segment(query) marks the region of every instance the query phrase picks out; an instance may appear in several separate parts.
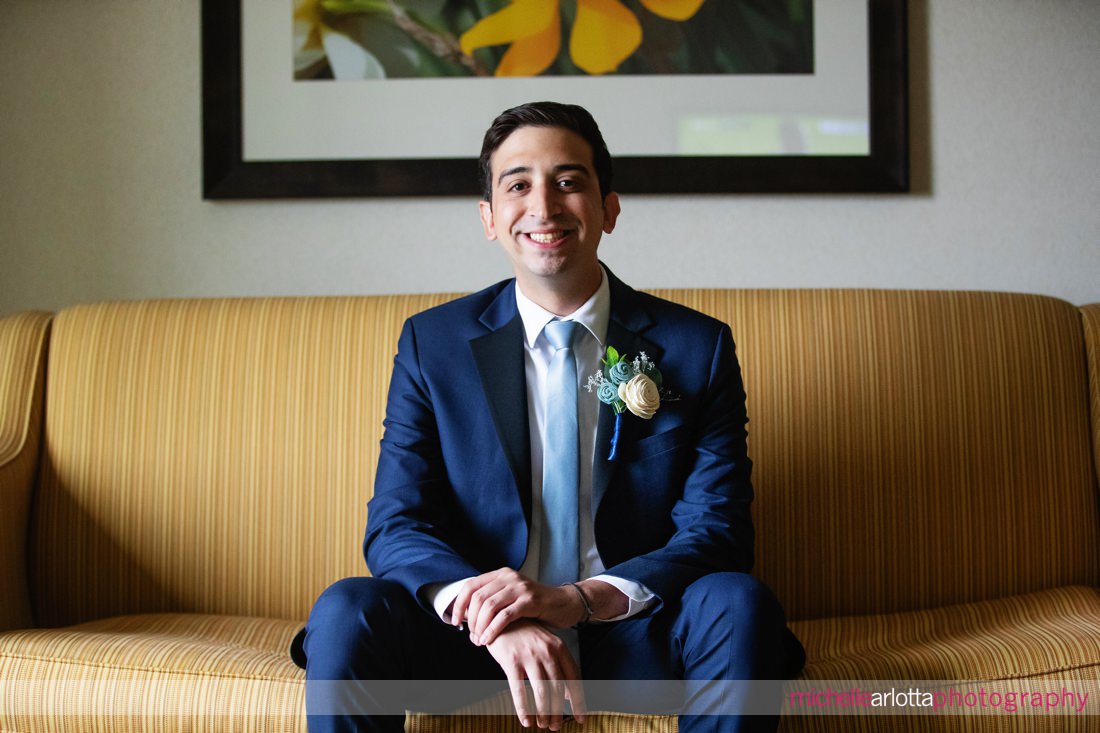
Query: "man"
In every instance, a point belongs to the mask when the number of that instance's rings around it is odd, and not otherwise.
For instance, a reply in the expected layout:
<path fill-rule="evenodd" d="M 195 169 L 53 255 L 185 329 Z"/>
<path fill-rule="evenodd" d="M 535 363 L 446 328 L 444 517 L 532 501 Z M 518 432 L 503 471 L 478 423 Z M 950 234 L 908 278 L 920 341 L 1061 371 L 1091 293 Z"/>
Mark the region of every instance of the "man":
<path fill-rule="evenodd" d="M 347 578 L 324 591 L 296 645 L 296 658 L 306 657 L 311 729 L 400 730 L 400 707 L 432 703 L 412 692 L 395 703 L 370 684 L 362 687 L 369 716 L 333 716 L 316 691 L 332 680 L 465 680 L 506 678 L 521 724 L 558 730 L 567 713 L 583 724 L 587 708 L 584 680 L 609 681 L 613 704 L 637 703 L 639 680 L 689 680 L 679 725 L 685 731 L 775 728 L 772 717 L 715 715 L 739 693 L 712 681 L 788 678 L 801 669 L 803 655 L 771 593 L 748 574 L 753 561 L 750 468 L 746 445 L 744 394 L 729 327 L 697 312 L 636 292 L 615 278 L 596 257 L 601 237 L 614 229 L 621 205 L 611 186 L 611 159 L 594 119 L 581 107 L 544 102 L 508 109 L 494 121 L 483 140 L 481 219 L 487 239 L 501 243 L 516 278 L 413 317 L 406 323 L 398 345 L 373 500 L 370 504 L 364 552 L 373 578 Z M 581 388 L 597 373 L 598 395 Z"/>

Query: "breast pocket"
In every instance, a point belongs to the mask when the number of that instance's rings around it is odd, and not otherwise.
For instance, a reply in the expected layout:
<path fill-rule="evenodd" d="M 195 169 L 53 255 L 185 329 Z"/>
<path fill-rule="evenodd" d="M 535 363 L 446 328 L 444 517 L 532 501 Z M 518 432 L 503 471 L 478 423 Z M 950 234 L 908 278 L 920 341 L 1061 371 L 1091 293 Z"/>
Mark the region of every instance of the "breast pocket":
<path fill-rule="evenodd" d="M 687 438 L 685 426 L 681 425 L 661 433 L 640 439 L 624 453 L 624 457 L 637 461 L 660 455 L 674 450 L 682 445 Z"/>

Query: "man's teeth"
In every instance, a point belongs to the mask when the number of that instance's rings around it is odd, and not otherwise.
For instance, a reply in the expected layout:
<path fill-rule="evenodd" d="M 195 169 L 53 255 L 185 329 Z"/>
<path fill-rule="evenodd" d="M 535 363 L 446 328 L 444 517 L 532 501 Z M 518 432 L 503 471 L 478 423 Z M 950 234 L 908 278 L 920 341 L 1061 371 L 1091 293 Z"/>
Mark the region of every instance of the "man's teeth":
<path fill-rule="evenodd" d="M 555 232 L 541 233 L 528 233 L 529 238 L 538 243 L 545 244 L 551 243 L 560 239 L 563 233 L 560 230 Z"/>

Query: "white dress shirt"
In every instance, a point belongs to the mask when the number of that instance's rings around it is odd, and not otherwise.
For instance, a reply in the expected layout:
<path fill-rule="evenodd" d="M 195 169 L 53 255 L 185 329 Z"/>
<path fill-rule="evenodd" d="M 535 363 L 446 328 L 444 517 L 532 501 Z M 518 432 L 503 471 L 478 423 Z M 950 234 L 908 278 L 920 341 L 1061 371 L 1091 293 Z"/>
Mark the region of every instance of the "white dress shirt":
<path fill-rule="evenodd" d="M 576 321 L 584 327 L 574 339 L 574 353 L 577 364 L 579 397 L 578 418 L 580 441 L 579 491 L 578 504 L 579 508 L 580 578 L 594 578 L 614 586 L 627 596 L 630 606 L 625 614 L 604 621 L 620 620 L 636 614 L 654 604 L 657 597 L 640 583 L 602 573 L 605 568 L 597 550 L 594 533 L 594 508 L 592 504 L 592 483 L 599 409 L 612 409 L 602 405 L 594 393 L 583 389 L 589 376 L 597 372 L 606 349 L 605 341 L 610 315 L 610 289 L 605 272 L 601 284 L 594 295 L 573 313 L 559 319 Z M 538 580 L 541 542 L 543 526 L 542 500 L 543 444 L 545 413 L 546 378 L 554 350 L 543 332 L 545 325 L 559 317 L 547 311 L 525 296 L 517 283 L 515 290 L 518 310 L 524 326 L 525 363 L 531 450 L 532 515 L 526 557 L 519 573 Z M 450 606 L 467 579 L 429 589 L 433 607 L 443 620 L 448 620 Z"/>

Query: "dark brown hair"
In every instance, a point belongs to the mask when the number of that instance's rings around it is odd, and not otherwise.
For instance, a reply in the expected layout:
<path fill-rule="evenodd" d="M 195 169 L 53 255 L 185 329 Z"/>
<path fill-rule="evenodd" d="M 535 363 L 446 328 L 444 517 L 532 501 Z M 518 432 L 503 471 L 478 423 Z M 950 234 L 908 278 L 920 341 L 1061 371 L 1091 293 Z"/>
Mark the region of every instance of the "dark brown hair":
<path fill-rule="evenodd" d="M 612 192 L 612 163 L 608 149 L 597 124 L 589 112 L 581 106 L 544 101 L 524 104 L 504 111 L 493 122 L 485 134 L 479 162 L 484 201 L 491 201 L 493 185 L 491 166 L 491 156 L 516 129 L 529 126 L 559 127 L 572 131 L 584 139 L 591 147 L 594 167 L 602 199 Z"/>

